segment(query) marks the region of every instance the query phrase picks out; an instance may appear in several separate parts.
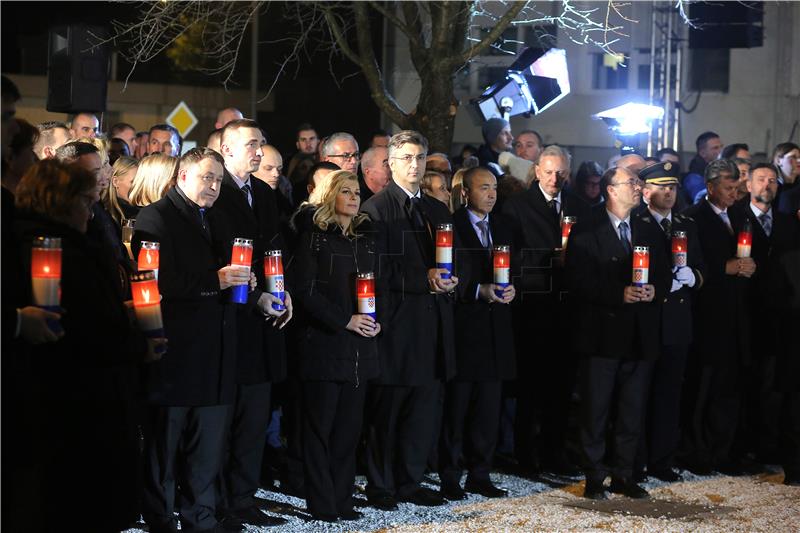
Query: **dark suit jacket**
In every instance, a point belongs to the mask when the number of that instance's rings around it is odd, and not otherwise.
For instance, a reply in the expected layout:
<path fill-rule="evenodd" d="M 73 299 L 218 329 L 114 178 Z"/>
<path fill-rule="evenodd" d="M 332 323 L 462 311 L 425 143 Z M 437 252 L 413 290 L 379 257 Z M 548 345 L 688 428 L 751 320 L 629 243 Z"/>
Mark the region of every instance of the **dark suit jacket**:
<path fill-rule="evenodd" d="M 672 212 L 672 231 L 683 231 L 687 233 L 687 265 L 693 270 L 695 277 L 695 285 L 691 288 L 685 285 L 680 289 L 671 293 L 669 285 L 662 299 L 662 341 L 664 345 L 689 345 L 692 340 L 693 329 L 692 312 L 692 303 L 695 296 L 702 288 L 704 281 L 704 265 L 702 251 L 696 226 L 693 220 L 688 216 Z M 672 261 L 671 236 L 665 235 L 662 228 L 662 234 L 668 266 L 672 269 Z M 637 218 L 653 217 L 646 208 L 636 214 Z"/>
<path fill-rule="evenodd" d="M 750 207 L 749 197 L 733 206 L 729 210 L 734 229 L 738 232 L 748 220 L 753 232 L 751 255 L 758 267 L 748 286 L 746 304 L 749 310 L 752 330 L 764 334 L 753 340 L 752 355 L 773 355 L 777 352 L 778 324 L 774 314 L 765 311 L 780 309 L 780 303 L 785 296 L 781 284 L 777 281 L 781 276 L 781 258 L 790 251 L 800 249 L 800 236 L 797 219 L 787 214 L 772 209 L 772 229 L 769 237 Z"/>
<path fill-rule="evenodd" d="M 729 232 L 721 218 L 715 213 L 706 199 L 686 209 L 684 214 L 692 218 L 696 224 L 705 265 L 704 287 L 697 295 L 694 311 L 695 343 L 702 362 L 706 364 L 721 365 L 739 361 L 745 362 L 749 360 L 750 325 L 745 306 L 745 290 L 749 281 L 745 278 L 725 274 L 725 262 L 736 257 L 736 236 Z"/>
<path fill-rule="evenodd" d="M 650 251 L 649 282 L 656 288 L 653 302 L 623 303 L 624 288 L 632 283 L 632 256 L 626 252 L 608 216 L 605 205 L 595 207 L 588 219 L 577 221 L 580 226 L 571 236 L 566 255 L 566 271 L 571 295 L 574 299 L 577 311 L 573 338 L 576 351 L 584 355 L 618 359 L 633 359 L 654 360 L 660 353 L 661 302 L 669 289 L 671 277 L 660 228 L 652 217 L 631 218 L 631 234 L 632 246 L 648 246 Z"/>
<path fill-rule="evenodd" d="M 775 203 L 777 203 L 777 211 L 791 215 L 797 220 L 797 213 L 800 209 L 800 185 L 798 185 L 786 190 L 776 198 Z"/>
<path fill-rule="evenodd" d="M 224 216 L 231 232 L 224 241 L 229 247 L 235 237 L 253 239 L 253 256 L 252 270 L 258 281 L 258 287 L 248 295 L 248 304 L 235 305 L 237 313 L 237 383 L 246 384 L 281 381 L 286 376 L 286 357 L 283 331 L 266 322 L 256 303 L 266 287 L 266 281 L 263 268 L 265 251 L 283 248 L 283 242 L 279 232 L 279 214 L 276 197 L 280 194 L 272 190 L 267 184 L 252 176 L 250 180 L 253 202 L 252 208 L 226 169 L 218 199 L 213 208 L 218 216 Z"/>
<path fill-rule="evenodd" d="M 438 223 L 452 223 L 452 218 L 444 203 L 423 194 L 419 207 L 430 225 L 431 233 L 414 230 L 407 211 L 408 195 L 392 180 L 387 187 L 371 198 L 362 207 L 375 224 L 377 249 L 379 254 L 378 272 L 388 286 L 386 297 L 386 313 L 379 342 L 381 376 L 378 380 L 380 384 L 413 386 L 426 384 L 436 379 L 449 379 L 455 374 L 455 361 L 452 295 L 431 295 L 426 271 L 435 267 L 434 233 Z"/>
<path fill-rule="evenodd" d="M 521 265 L 520 278 L 516 284 L 518 293 L 519 304 L 525 304 L 526 300 L 535 305 L 540 305 L 542 298 L 559 301 L 563 285 L 563 269 L 553 262 L 556 255 L 555 249 L 561 248 L 561 233 L 560 220 L 547 205 L 545 197 L 535 180 L 528 190 L 507 200 L 503 207 L 503 213 L 510 220 L 515 254 L 512 264 Z M 575 195 L 566 190 L 562 190 L 561 199 L 561 213 L 565 216 L 577 216 L 579 223 L 590 212 Z"/>
<path fill-rule="evenodd" d="M 207 406 L 233 403 L 236 359 L 236 317 L 228 291 L 220 291 L 217 270 L 230 262 L 230 249 L 221 244 L 230 231 L 225 228 L 225 218 L 217 215 L 212 208 L 205 212 L 212 234 L 207 233 L 201 225 L 197 208 L 184 199 L 176 188 L 171 188 L 164 198 L 142 209 L 137 216 L 132 246 L 137 256 L 143 240 L 160 242 L 159 287 L 165 334 L 169 342 L 167 352 L 161 360 L 147 366 L 146 385 L 147 399 L 151 404 L 165 406 Z"/>
<path fill-rule="evenodd" d="M 455 309 L 457 371 L 455 380 L 463 381 L 510 380 L 516 376 L 516 366 L 512 325 L 511 306 L 504 304 L 491 304 L 476 298 L 478 284 L 493 283 L 493 264 L 491 251 L 483 247 L 469 219 L 467 209 L 463 206 L 453 214 L 454 225 L 462 246 L 455 250 L 455 260 L 459 266 L 459 285 L 457 289 L 458 298 Z M 490 214 L 489 225 L 493 245 L 511 245 L 512 237 L 507 221 L 499 214 Z"/>
<path fill-rule="evenodd" d="M 297 321 L 296 327 L 300 329 L 299 342 L 299 377 L 303 380 L 322 380 L 363 384 L 378 375 L 378 339 L 363 337 L 346 329 L 351 317 L 358 312 L 356 297 L 356 272 L 377 272 L 377 255 L 369 221 L 364 221 L 357 228 L 359 235 L 355 238 L 345 237 L 337 226 L 331 226 L 325 231 L 316 226 L 302 235 L 293 264 L 292 274 L 296 281 Z M 383 295 L 380 279 L 376 279 L 377 322 L 381 323 Z"/>

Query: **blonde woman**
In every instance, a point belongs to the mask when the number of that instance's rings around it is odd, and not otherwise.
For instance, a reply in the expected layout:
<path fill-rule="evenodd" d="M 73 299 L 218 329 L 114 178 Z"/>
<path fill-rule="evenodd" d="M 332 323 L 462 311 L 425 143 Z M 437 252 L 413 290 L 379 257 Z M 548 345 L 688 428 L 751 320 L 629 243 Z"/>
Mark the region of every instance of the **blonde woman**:
<path fill-rule="evenodd" d="M 451 193 L 449 206 L 450 208 L 450 212 L 453 213 L 466 204 L 465 197 L 463 191 L 463 176 L 469 168 L 461 168 L 455 172 L 452 178 L 451 185 Z"/>
<path fill-rule="evenodd" d="M 305 463 L 305 486 L 308 509 L 315 519 L 331 522 L 358 519 L 362 515 L 353 508 L 352 489 L 355 477 L 355 452 L 361 430 L 367 380 L 378 375 L 377 335 L 382 331 L 377 316 L 359 312 L 356 297 L 356 278 L 359 273 L 376 272 L 377 264 L 374 241 L 369 230 L 370 223 L 366 215 L 360 213 L 360 191 L 357 176 L 349 171 L 340 170 L 331 173 L 320 187 L 319 202 L 313 216 L 313 226 L 302 234 L 293 263 L 298 303 L 298 326 L 302 332 L 298 375 L 302 384 L 303 420 L 302 446 Z M 372 296 L 380 303 L 381 293 Z"/>
<path fill-rule="evenodd" d="M 141 159 L 129 193 L 129 203 L 134 206 L 144 207 L 161 199 L 172 186 L 174 186 L 178 167 L 178 159 L 162 153 L 153 153 Z"/>
<path fill-rule="evenodd" d="M 109 144 L 105 139 L 96 137 L 92 138 L 86 137 L 77 139 L 77 142 L 82 142 L 94 145 L 98 150 L 101 162 L 101 170 L 98 176 L 98 184 L 102 198 L 109 186 L 112 172 L 112 168 L 109 161 Z"/>
<path fill-rule="evenodd" d="M 132 157 L 124 156 L 120 156 L 112 167 L 112 171 L 110 185 L 102 196 L 103 204 L 118 226 L 121 226 L 121 222 L 123 218 L 134 218 L 138 212 L 138 208 L 130 204 L 128 200 L 128 196 L 139 165 L 138 160 Z"/>

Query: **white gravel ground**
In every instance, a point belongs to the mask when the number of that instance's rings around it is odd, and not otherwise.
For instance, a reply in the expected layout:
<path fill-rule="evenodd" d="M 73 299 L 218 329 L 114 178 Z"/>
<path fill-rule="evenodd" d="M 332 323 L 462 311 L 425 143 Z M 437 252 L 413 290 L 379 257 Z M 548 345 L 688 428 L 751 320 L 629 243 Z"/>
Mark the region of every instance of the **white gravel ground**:
<path fill-rule="evenodd" d="M 716 533 L 759 532 L 779 533 L 800 532 L 800 488 L 781 485 L 781 474 L 736 478 L 721 476 L 700 477 L 683 471 L 684 481 L 679 483 L 649 482 L 642 485 L 657 499 L 707 505 L 712 508 L 707 514 L 682 519 L 652 518 L 623 514 L 612 514 L 569 507 L 563 504 L 582 500 L 582 483 L 568 486 L 560 489 L 508 475 L 492 474 L 493 482 L 509 491 L 509 498 L 491 500 L 471 493 L 465 501 L 430 508 L 401 503 L 397 512 L 384 512 L 366 506 L 366 500 L 362 493 L 357 496 L 357 509 L 365 514 L 361 520 L 334 524 L 312 521 L 306 513 L 304 500 L 273 492 L 260 491 L 258 496 L 273 503 L 268 506 L 289 522 L 278 528 L 259 528 L 247 526 L 247 532 L 268 531 L 278 533 L 312 533 L 352 531 L 411 532 L 475 532 L 592 531 L 681 532 Z M 714 506 L 734 507 L 732 511 L 714 515 Z M 362 488 L 366 480 L 358 477 L 357 485 Z M 130 529 L 127 533 L 141 533 L 142 529 Z"/>

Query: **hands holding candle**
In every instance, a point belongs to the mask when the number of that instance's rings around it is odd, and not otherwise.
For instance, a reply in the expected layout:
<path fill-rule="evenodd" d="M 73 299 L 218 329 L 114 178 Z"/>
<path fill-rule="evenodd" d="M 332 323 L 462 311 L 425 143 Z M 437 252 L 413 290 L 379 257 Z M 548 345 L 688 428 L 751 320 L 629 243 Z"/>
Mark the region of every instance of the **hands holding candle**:
<path fill-rule="evenodd" d="M 381 330 L 380 324 L 368 314 L 356 314 L 351 316 L 350 320 L 346 326 L 346 329 L 368 338 L 376 336 Z"/>
<path fill-rule="evenodd" d="M 258 307 L 265 316 L 267 320 L 275 319 L 273 326 L 281 329 L 291 320 L 293 313 L 293 306 L 291 297 L 288 291 L 283 291 L 284 301 L 268 292 L 263 292 L 258 301 Z M 282 310 L 277 310 L 278 306 Z"/>
<path fill-rule="evenodd" d="M 509 284 L 503 286 L 493 283 L 479 284 L 478 297 L 489 303 L 493 303 L 508 304 L 515 298 L 515 289 L 513 285 Z"/>
<path fill-rule="evenodd" d="M 34 306 L 27 306 L 17 310 L 20 327 L 19 337 L 30 344 L 40 344 L 50 342 L 55 342 L 64 336 L 64 332 L 61 328 L 57 331 L 52 330 L 49 326 L 50 323 L 60 321 L 61 314 Z"/>
<path fill-rule="evenodd" d="M 654 285 L 646 284 L 642 286 L 626 286 L 624 289 L 623 299 L 624 303 L 650 302 L 654 299 L 655 293 Z"/>
<path fill-rule="evenodd" d="M 217 272 L 220 285 L 220 289 L 224 290 L 233 286 L 248 285 L 250 281 L 250 270 L 249 266 L 233 265 L 229 265 L 222 268 Z"/>
<path fill-rule="evenodd" d="M 431 292 L 438 294 L 448 293 L 455 289 L 458 283 L 458 279 L 456 276 L 452 276 L 448 270 L 441 268 L 428 269 L 428 280 Z"/>
<path fill-rule="evenodd" d="M 725 269 L 725 273 L 729 275 L 739 276 L 749 278 L 756 272 L 756 263 L 751 257 L 744 257 L 742 258 L 733 258 L 726 261 Z"/>

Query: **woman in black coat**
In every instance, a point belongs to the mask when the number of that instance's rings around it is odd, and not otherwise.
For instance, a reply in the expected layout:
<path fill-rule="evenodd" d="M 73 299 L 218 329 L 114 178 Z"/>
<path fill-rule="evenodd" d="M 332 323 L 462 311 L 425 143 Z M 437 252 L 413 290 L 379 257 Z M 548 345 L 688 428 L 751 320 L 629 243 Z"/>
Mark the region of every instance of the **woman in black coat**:
<path fill-rule="evenodd" d="M 380 324 L 368 314 L 359 314 L 356 302 L 356 277 L 358 273 L 375 272 L 377 264 L 374 242 L 369 234 L 367 216 L 358 214 L 360 204 L 358 178 L 349 171 L 337 171 L 331 174 L 330 182 L 313 216 L 313 226 L 300 237 L 293 264 L 295 290 L 301 331 L 299 369 L 304 407 L 303 444 L 306 497 L 309 511 L 316 519 L 328 521 L 357 519 L 362 515 L 353 509 L 352 497 L 355 475 L 355 452 L 360 433 L 367 381 L 378 374 L 377 342 L 375 338 L 380 332 Z"/>
<path fill-rule="evenodd" d="M 31 498 L 43 498 L 41 515 L 21 517 L 26 522 L 36 519 L 41 524 L 32 530 L 53 531 L 72 529 L 101 532 L 125 530 L 138 519 L 139 445 L 137 411 L 137 364 L 153 355 L 153 345 L 132 327 L 128 311 L 118 293 L 116 263 L 101 243 L 89 240 L 85 234 L 93 205 L 97 200 L 96 180 L 92 173 L 48 159 L 36 164 L 25 176 L 17 189 L 15 231 L 20 250 L 23 292 L 32 304 L 31 253 L 33 239 L 40 236 L 60 238 L 62 250 L 61 291 L 60 304 L 64 311 L 60 321 L 64 334 L 57 342 L 21 348 L 28 362 L 26 380 L 15 395 L 19 408 L 30 410 L 29 435 L 16 435 L 11 438 L 30 438 L 35 449 L 29 451 L 37 465 L 39 486 L 32 486 Z"/>

